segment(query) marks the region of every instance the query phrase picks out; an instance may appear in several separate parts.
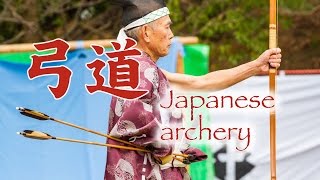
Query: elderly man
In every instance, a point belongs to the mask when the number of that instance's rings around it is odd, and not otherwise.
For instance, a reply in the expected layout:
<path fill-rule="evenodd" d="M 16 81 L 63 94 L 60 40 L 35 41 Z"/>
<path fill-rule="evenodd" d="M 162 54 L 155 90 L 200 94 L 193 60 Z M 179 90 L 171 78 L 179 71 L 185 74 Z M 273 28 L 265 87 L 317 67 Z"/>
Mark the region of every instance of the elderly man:
<path fill-rule="evenodd" d="M 169 16 L 169 11 L 163 0 L 123 0 L 119 2 L 123 8 L 123 28 L 119 31 L 118 41 L 123 42 L 127 37 L 131 37 L 137 41 L 137 47 L 142 53 L 142 57 L 136 58 L 140 64 L 140 82 L 138 89 L 148 90 L 148 93 L 139 99 L 133 100 L 126 100 L 115 97 L 112 98 L 109 118 L 109 133 L 113 136 L 140 146 L 150 151 L 150 153 L 143 153 L 135 151 L 121 150 L 113 148 L 108 148 L 107 163 L 105 173 L 105 180 L 120 179 L 147 179 L 168 180 L 189 179 L 184 164 L 172 158 L 166 164 L 162 164 L 157 161 L 158 158 L 171 157 L 170 155 L 174 153 L 181 153 L 193 155 L 195 161 L 204 160 L 206 157 L 199 149 L 191 148 L 187 145 L 181 145 L 177 148 L 175 143 L 171 144 L 166 142 L 161 141 L 158 137 L 160 128 L 164 125 L 176 125 L 182 122 L 182 112 L 175 112 L 168 110 L 164 113 L 159 106 L 160 102 L 166 97 L 167 93 L 171 86 L 182 89 L 207 90 L 217 90 L 226 88 L 258 73 L 267 72 L 269 64 L 277 69 L 280 65 L 281 59 L 280 49 L 268 49 L 255 60 L 231 69 L 213 72 L 198 77 L 181 74 L 167 72 L 158 68 L 155 63 L 159 58 L 168 54 L 173 36 L 170 26 L 172 23 Z M 117 142 L 109 139 L 107 143 L 116 144 L 120 144 Z"/>

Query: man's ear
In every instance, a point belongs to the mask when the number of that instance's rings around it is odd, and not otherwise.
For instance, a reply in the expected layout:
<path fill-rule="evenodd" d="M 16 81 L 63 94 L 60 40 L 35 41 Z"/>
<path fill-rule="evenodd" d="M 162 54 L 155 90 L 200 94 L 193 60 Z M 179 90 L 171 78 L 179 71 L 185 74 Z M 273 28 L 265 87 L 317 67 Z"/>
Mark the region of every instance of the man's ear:
<path fill-rule="evenodd" d="M 141 28 L 142 38 L 143 38 L 145 42 L 151 42 L 150 36 L 152 32 L 152 29 L 147 25 L 143 25 Z"/>

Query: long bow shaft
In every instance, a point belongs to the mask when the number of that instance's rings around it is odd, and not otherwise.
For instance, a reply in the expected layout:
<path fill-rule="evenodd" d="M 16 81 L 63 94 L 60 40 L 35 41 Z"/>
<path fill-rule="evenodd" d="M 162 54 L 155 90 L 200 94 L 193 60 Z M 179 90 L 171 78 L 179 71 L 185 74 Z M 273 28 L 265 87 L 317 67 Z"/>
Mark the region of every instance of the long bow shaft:
<path fill-rule="evenodd" d="M 272 105 L 274 105 L 270 110 L 270 164 L 271 176 L 271 180 L 276 180 L 276 110 L 275 103 Z M 278 46 L 277 43 L 277 34 L 278 36 L 277 28 L 278 30 L 277 23 L 277 0 L 270 0 L 270 15 L 269 36 L 269 48 L 275 48 Z M 276 80 L 276 76 L 277 72 L 276 68 L 270 67 L 269 70 L 269 87 L 270 95 L 275 99 Z"/>

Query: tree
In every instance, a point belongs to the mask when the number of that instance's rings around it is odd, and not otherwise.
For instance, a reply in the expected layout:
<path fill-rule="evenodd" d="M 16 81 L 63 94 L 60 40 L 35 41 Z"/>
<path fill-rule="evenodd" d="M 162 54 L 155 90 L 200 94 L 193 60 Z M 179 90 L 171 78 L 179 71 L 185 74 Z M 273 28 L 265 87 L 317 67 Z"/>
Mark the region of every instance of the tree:
<path fill-rule="evenodd" d="M 255 58 L 268 47 L 269 8 L 269 1 L 245 0 L 247 1 L 235 0 L 172 0 L 168 2 L 170 9 L 174 9 L 171 16 L 174 22 L 174 31 L 182 33 L 178 35 L 195 35 L 200 37 L 203 42 L 210 44 L 211 54 L 211 70 L 231 67 Z M 281 69 L 316 68 L 320 68 L 320 33 L 315 33 L 318 31 L 320 22 L 320 1 L 316 0 L 296 1 L 298 0 L 286 1 L 279 0 L 279 46 L 283 51 L 284 59 Z"/>
<path fill-rule="evenodd" d="M 171 11 L 171 17 L 174 23 L 172 27 L 175 35 L 198 36 L 202 42 L 211 45 L 211 70 L 232 67 L 255 58 L 268 47 L 269 5 L 269 0 L 245 0 L 167 0 L 168 7 Z M 43 0 L 2 0 L 0 4 L 0 43 L 20 43 L 45 41 L 59 37 L 66 40 L 115 38 L 120 27 L 121 8 L 111 4 L 112 0 L 57 0 L 53 1 Z M 291 69 L 320 68 L 320 35 L 319 31 L 320 21 L 320 0 L 307 0 L 303 1 L 295 0 L 285 1 L 279 0 L 279 45 L 283 51 L 284 59 L 281 69 Z"/>

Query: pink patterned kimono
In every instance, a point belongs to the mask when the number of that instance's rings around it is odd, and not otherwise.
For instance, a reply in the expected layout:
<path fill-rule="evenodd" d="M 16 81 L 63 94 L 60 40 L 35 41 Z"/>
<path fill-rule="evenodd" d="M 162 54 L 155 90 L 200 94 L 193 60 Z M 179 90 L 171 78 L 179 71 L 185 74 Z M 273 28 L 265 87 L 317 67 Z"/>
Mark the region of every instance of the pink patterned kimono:
<path fill-rule="evenodd" d="M 163 157 L 172 153 L 173 149 L 172 145 L 161 140 L 158 137 L 161 132 L 160 124 L 164 121 L 169 121 L 170 125 L 179 123 L 182 119 L 182 113 L 167 113 L 167 118 L 163 118 L 163 113 L 161 113 L 159 108 L 160 100 L 164 98 L 169 88 L 168 82 L 165 76 L 155 63 L 151 60 L 149 56 L 144 53 L 141 57 L 136 58 L 140 64 L 140 81 L 138 89 L 145 89 L 150 92 L 138 100 L 126 100 L 115 97 L 112 98 L 109 118 L 109 135 L 134 143 L 152 151 L 152 153 L 144 153 L 135 151 L 112 148 L 108 148 L 107 153 L 107 163 L 105 171 L 105 180 L 139 180 L 143 179 L 152 180 L 184 180 L 190 178 L 184 167 L 172 167 L 161 170 L 159 165 L 155 162 L 154 157 Z M 200 161 L 207 157 L 200 150 L 192 148 L 187 148 L 183 153 L 189 153 L 198 155 Z M 124 145 L 113 140 L 107 139 L 109 144 Z"/>

